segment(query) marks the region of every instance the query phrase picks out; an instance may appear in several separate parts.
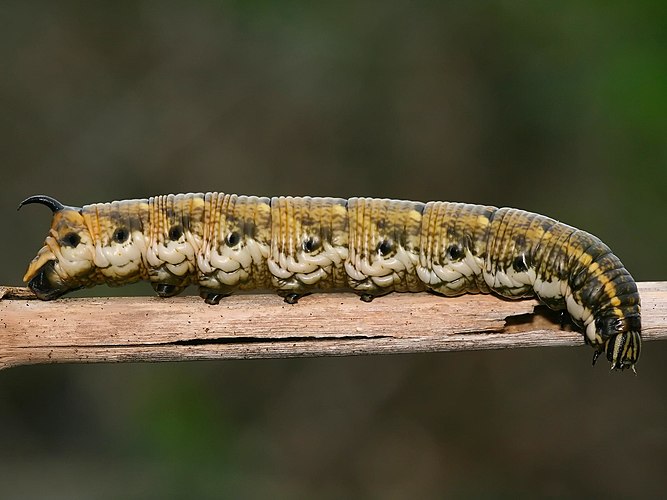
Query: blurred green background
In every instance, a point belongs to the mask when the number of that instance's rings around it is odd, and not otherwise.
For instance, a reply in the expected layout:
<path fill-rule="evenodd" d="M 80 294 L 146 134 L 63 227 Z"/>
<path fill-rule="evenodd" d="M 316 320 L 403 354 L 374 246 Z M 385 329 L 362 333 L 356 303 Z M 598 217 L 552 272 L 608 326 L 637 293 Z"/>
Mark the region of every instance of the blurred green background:
<path fill-rule="evenodd" d="M 595 233 L 613 248 L 638 280 L 667 280 L 665 219 L 667 176 L 667 10 L 663 1 L 610 2 L 484 1 L 341 3 L 242 1 L 4 1 L 0 5 L 1 211 L 3 224 L 13 229 L 2 246 L 1 283 L 16 285 L 47 232 L 50 217 L 47 209 L 29 207 L 17 214 L 15 207 L 26 196 L 44 192 L 72 205 L 174 192 L 218 190 L 243 194 L 365 196 L 463 201 L 518 207 L 546 214 Z M 408 498 L 659 497 L 667 488 L 667 344 L 646 343 L 638 374 L 609 374 L 606 363 L 591 369 L 589 347 L 327 359 L 23 367 L 0 372 L 0 479 L 4 498 Z M 99 287 L 85 294 L 151 294 L 147 284 L 116 290 Z"/>

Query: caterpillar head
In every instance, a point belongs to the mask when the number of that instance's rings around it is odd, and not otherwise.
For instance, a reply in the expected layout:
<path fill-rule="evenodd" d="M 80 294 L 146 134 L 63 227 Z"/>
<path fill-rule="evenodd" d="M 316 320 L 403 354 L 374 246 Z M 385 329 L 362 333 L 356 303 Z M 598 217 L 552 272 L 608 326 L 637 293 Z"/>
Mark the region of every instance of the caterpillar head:
<path fill-rule="evenodd" d="M 607 340 L 605 346 L 607 358 L 611 363 L 612 369 L 618 369 L 622 370 L 626 368 L 631 368 L 634 372 L 634 366 L 639 358 L 641 345 L 641 337 L 639 331 L 628 331 L 616 335 Z"/>
<path fill-rule="evenodd" d="M 27 204 L 43 204 L 52 210 L 53 216 L 49 233 L 45 240 L 44 245 L 30 264 L 23 279 L 39 298 L 45 300 L 55 299 L 66 293 L 95 283 L 94 248 L 91 235 L 80 208 L 66 206 L 53 198 L 43 195 L 36 195 L 28 198 L 19 205 L 18 209 Z"/>
<path fill-rule="evenodd" d="M 630 369 L 635 371 L 634 366 L 640 357 L 641 347 L 641 323 L 639 297 L 633 282 L 634 294 L 623 294 L 624 303 L 622 312 L 618 310 L 616 306 L 605 308 L 600 312 L 594 322 L 589 323 L 586 332 L 594 331 L 594 338 L 587 337 L 587 342 L 591 343 L 596 349 L 593 359 L 593 365 L 601 354 L 605 353 L 612 370 L 619 370 Z"/>

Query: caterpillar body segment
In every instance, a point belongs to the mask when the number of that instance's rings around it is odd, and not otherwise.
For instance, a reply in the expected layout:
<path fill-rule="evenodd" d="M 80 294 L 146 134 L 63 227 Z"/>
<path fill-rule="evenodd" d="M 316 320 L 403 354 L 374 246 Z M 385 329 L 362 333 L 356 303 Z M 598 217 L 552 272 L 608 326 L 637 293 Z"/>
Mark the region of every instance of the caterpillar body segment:
<path fill-rule="evenodd" d="M 269 238 L 271 243 L 267 266 L 272 278 L 266 288 L 274 288 L 291 302 L 295 302 L 298 297 L 315 289 L 328 290 L 342 289 L 348 286 L 348 277 L 345 271 L 345 263 L 348 257 L 348 233 L 347 200 L 335 198 L 311 198 L 275 197 L 270 200 L 271 210 L 271 220 Z"/>
<path fill-rule="evenodd" d="M 431 291 L 448 297 L 468 293 L 494 293 L 509 298 L 536 297 L 553 309 L 565 309 L 598 354 L 605 351 L 614 369 L 633 368 L 639 356 L 641 341 L 640 303 L 636 285 L 617 257 L 595 236 L 541 215 L 516 209 L 447 202 L 419 202 L 371 198 L 271 197 L 243 196 L 213 192 L 158 196 L 146 199 L 90 204 L 81 208 L 65 206 L 48 196 L 32 196 L 20 204 L 45 203 L 55 214 L 45 244 L 31 263 L 24 278 L 39 298 L 50 300 L 76 289 L 104 283 L 115 286 L 148 279 L 160 296 L 173 296 L 192 284 L 199 285 L 201 296 L 211 305 L 237 290 L 275 290 L 292 304 L 305 294 L 325 290 L 352 290 L 367 301 L 393 291 L 406 292 Z"/>
<path fill-rule="evenodd" d="M 420 248 L 420 258 L 417 274 L 421 281 L 425 283 L 428 289 L 445 296 L 454 296 L 466 293 L 487 293 L 491 292 L 483 273 L 488 254 L 487 242 L 490 232 L 491 219 L 496 209 L 492 207 L 460 203 L 438 202 L 428 202 L 424 208 L 422 222 Z"/>

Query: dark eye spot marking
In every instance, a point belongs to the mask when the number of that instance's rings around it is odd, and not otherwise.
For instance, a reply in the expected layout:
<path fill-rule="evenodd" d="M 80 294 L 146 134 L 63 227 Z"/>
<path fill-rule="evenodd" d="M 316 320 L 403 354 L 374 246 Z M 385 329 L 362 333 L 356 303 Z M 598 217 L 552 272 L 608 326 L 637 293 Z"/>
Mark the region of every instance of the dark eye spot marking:
<path fill-rule="evenodd" d="M 78 234 L 74 232 L 69 232 L 71 233 L 68 233 L 62 238 L 61 243 L 67 246 L 71 247 L 75 247 L 80 243 L 81 239 L 79 235 Z"/>
<path fill-rule="evenodd" d="M 513 269 L 517 272 L 523 272 L 528 270 L 528 266 L 524 256 L 523 254 L 518 256 L 513 260 Z"/>
<path fill-rule="evenodd" d="M 448 247 L 446 251 L 448 256 L 450 260 L 455 261 L 457 261 L 461 259 L 464 255 L 463 249 L 459 245 L 455 244 L 453 244 Z"/>
<path fill-rule="evenodd" d="M 228 247 L 233 247 L 239 244 L 241 238 L 239 233 L 237 232 L 232 232 L 227 235 L 226 239 L 226 243 Z"/>
<path fill-rule="evenodd" d="M 385 239 L 378 243 L 377 250 L 378 253 L 382 256 L 386 256 L 390 254 L 394 249 L 394 242 L 388 239 Z"/>
<path fill-rule="evenodd" d="M 170 240 L 175 241 L 179 240 L 183 235 L 183 230 L 182 226 L 178 225 L 176 225 L 171 227 L 168 234 L 170 239 Z"/>
<path fill-rule="evenodd" d="M 118 227 L 114 232 L 112 237 L 113 241 L 117 242 L 118 243 L 123 243 L 128 240 L 129 236 L 129 232 L 126 228 L 122 227 Z"/>
<path fill-rule="evenodd" d="M 319 238 L 312 236 L 310 237 L 309 237 L 303 242 L 302 247 L 305 252 L 310 253 L 320 248 L 321 244 L 321 242 Z"/>

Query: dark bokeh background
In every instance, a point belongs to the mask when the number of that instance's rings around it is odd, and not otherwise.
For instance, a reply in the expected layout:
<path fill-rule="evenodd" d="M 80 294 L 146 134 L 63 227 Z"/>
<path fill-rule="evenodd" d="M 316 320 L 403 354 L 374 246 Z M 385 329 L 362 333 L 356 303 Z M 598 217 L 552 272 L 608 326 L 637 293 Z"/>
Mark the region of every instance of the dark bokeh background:
<path fill-rule="evenodd" d="M 591 231 L 611 245 L 638 280 L 667 280 L 665 219 L 667 176 L 667 16 L 664 1 L 608 2 L 491 2 L 332 3 L 198 0 L 189 2 L 4 1 L 0 5 L 0 81 L 1 215 L 5 227 L 0 284 L 17 284 L 48 230 L 49 211 L 31 206 L 16 214 L 15 205 L 28 194 L 47 193 L 73 205 L 172 192 L 219 190 L 245 194 L 360 195 L 464 201 L 514 206 L 545 213 Z M 637 377 L 590 368 L 590 348 L 579 348 L 324 359 L 129 365 L 37 366 L 0 371 L 0 480 L 4 498 L 270 498 L 584 497 L 656 497 L 665 493 L 667 444 L 666 345 L 647 343 Z M 141 285 L 120 290 L 124 293 L 151 293 Z M 109 294 L 115 291 L 101 287 L 86 293 Z"/>

